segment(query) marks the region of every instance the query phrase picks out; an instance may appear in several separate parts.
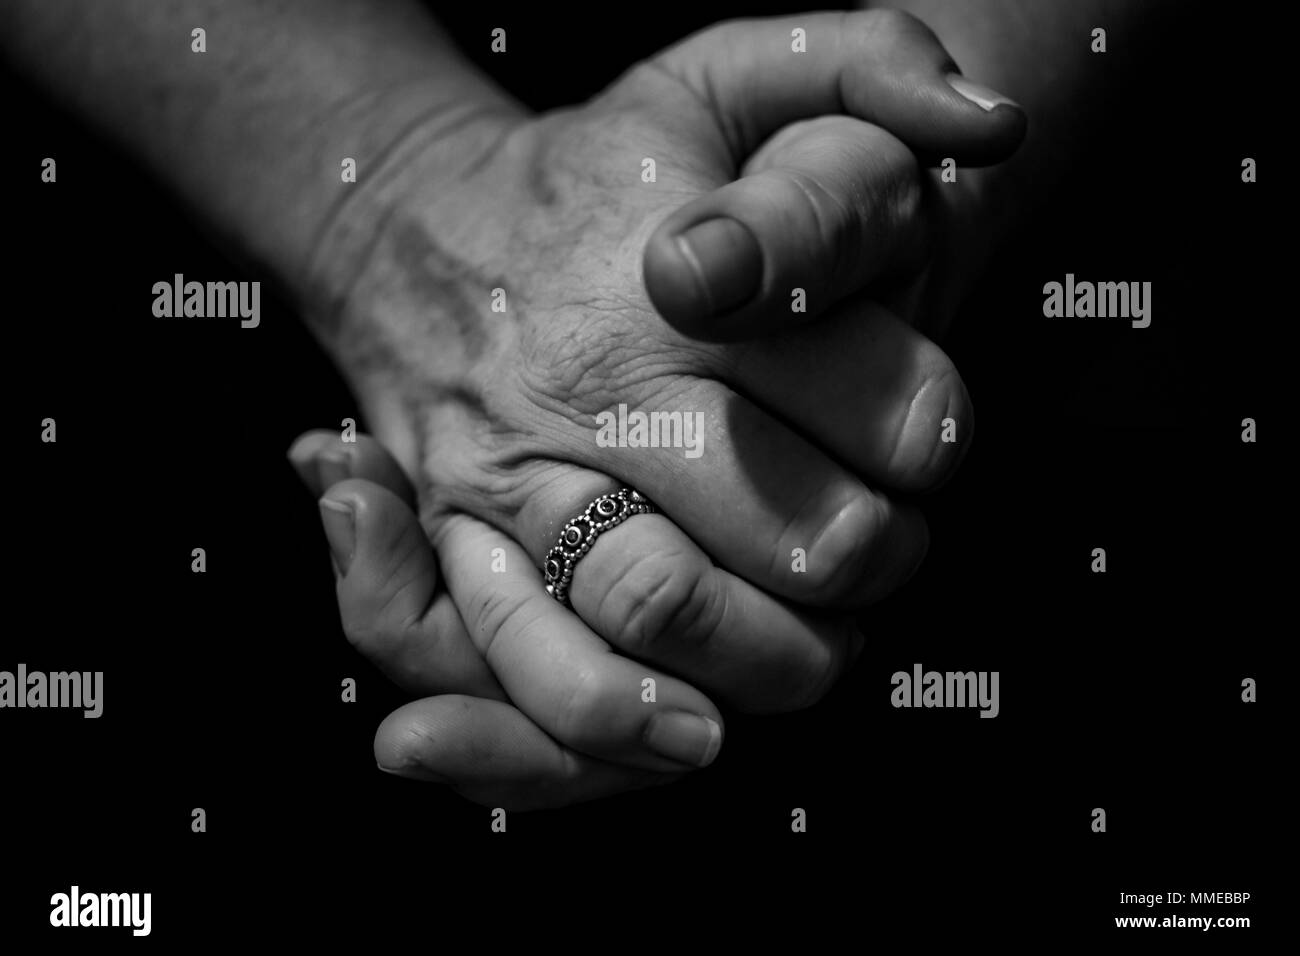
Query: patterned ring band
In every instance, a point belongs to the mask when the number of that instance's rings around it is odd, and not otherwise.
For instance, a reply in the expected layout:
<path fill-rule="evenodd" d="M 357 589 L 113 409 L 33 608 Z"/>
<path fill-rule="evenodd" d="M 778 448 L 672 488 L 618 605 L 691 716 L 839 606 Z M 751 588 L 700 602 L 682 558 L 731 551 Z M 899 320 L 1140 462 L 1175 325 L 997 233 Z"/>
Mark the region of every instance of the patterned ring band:
<path fill-rule="evenodd" d="M 638 514 L 658 513 L 656 507 L 633 488 L 623 488 L 615 492 L 601 496 L 592 501 L 583 512 L 566 523 L 554 547 L 547 553 L 543 568 L 547 592 L 563 605 L 569 606 L 568 592 L 575 566 L 588 552 L 599 535 Z"/>

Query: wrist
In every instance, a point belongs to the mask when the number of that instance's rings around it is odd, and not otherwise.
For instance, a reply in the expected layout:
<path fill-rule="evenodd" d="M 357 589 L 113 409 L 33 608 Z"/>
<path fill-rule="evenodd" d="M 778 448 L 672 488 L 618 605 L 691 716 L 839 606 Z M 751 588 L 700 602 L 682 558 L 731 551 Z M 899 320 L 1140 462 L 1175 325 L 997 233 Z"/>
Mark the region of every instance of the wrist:
<path fill-rule="evenodd" d="M 392 218 L 417 203 L 417 196 L 433 196 L 456 188 L 455 183 L 487 156 L 503 135 L 527 118 L 524 110 L 503 98 L 448 101 L 445 90 L 410 87 L 390 92 L 373 100 L 372 114 L 382 114 L 382 119 L 365 121 L 365 128 L 352 133 L 353 141 L 365 140 L 365 160 L 358 159 L 355 182 L 346 183 L 315 213 L 315 225 L 301 255 L 291 264 L 288 283 L 326 347 L 343 319 L 343 307 L 382 231 Z"/>

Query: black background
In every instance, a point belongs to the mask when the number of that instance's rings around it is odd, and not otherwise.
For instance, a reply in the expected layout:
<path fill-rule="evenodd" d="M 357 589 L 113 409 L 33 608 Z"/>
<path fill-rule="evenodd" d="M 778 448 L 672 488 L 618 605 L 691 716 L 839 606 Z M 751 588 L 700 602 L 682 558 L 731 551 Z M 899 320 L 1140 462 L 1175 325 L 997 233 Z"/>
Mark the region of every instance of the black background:
<path fill-rule="evenodd" d="M 318 512 L 283 456 L 296 434 L 359 415 L 343 385 L 286 304 L 264 300 L 261 327 L 153 319 L 151 284 L 177 272 L 200 279 L 261 279 L 213 250 L 163 191 L 8 75 L 11 138 L 3 152 L 6 216 L 8 596 L 0 669 L 105 671 L 104 717 L 85 721 L 77 711 L 6 710 L 0 716 L 4 755 L 0 920 L 4 940 L 48 932 L 49 895 L 69 889 L 153 892 L 153 945 L 266 938 L 489 945 L 513 935 L 565 944 L 678 941 L 707 926 L 776 943 L 781 929 L 810 949 L 897 937 L 921 947 L 936 934 L 992 942 L 1035 934 L 1046 943 L 1095 936 L 1108 944 L 1246 947 L 1264 940 L 1277 841 L 1281 710 L 1289 672 L 1281 667 L 1283 510 L 1276 450 L 1288 440 L 1280 334 L 1293 317 L 1279 203 L 1287 171 L 1275 143 L 1288 89 L 1261 25 L 1188 6 L 1182 19 L 1100 58 L 1098 68 L 1137 68 L 1114 98 L 1115 117 L 1016 244 L 1006 249 L 946 341 L 978 407 L 978 436 L 958 478 L 925 503 L 934 541 L 926 565 L 905 589 L 863 618 L 869 647 L 853 673 L 816 709 L 769 719 L 728 714 L 727 746 L 713 767 L 674 786 L 557 811 L 510 815 L 507 835 L 491 833 L 489 809 L 376 771 L 370 745 L 378 722 L 404 699 L 344 641 Z M 697 7 L 686 14 L 630 6 L 616 18 L 483 8 L 447 18 L 473 42 L 507 26 L 511 55 L 479 62 L 540 109 L 592 94 L 637 58 L 718 17 L 777 6 Z M 889 676 L 913 665 L 1001 671 L 1001 714 L 891 709 Z M 1044 319 L 1041 286 L 1070 272 L 1082 279 L 1152 281 L 1153 325 Z M 1185 915 L 1251 915 L 1250 930 L 1116 930 L 1112 917 L 1154 912 L 1117 904 L 1119 892 L 1250 891 L 1249 906 L 1175 907 Z M 121 930 L 76 930 L 75 946 L 150 945 Z M 1240 182 L 1242 157 L 1259 160 L 1261 183 Z M 40 183 L 42 157 L 58 158 L 58 184 Z M 1242 704 L 1240 681 L 1258 679 L 1260 703 Z M 1240 442 L 1243 417 L 1259 421 L 1259 444 Z M 340 703 L 342 678 L 358 679 L 358 703 Z M 39 442 L 42 418 L 57 419 L 58 443 Z M 207 549 L 208 573 L 190 573 L 192 548 Z M 1107 549 L 1108 573 L 1090 573 L 1092 548 Z M 1091 833 L 1091 808 L 1107 809 L 1108 832 Z M 208 833 L 190 832 L 193 807 L 207 809 Z M 792 808 L 807 810 L 808 833 L 791 833 Z"/>

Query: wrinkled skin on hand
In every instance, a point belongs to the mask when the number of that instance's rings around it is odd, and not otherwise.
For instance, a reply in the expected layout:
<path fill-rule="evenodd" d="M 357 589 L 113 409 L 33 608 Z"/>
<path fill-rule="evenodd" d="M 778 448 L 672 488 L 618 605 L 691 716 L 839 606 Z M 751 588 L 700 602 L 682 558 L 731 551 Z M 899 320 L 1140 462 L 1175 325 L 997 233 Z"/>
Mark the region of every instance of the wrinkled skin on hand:
<path fill-rule="evenodd" d="M 757 503 L 730 513 L 732 520 L 791 525 L 804 502 L 828 493 L 830 461 L 805 473 L 797 460 L 821 456 L 790 435 L 769 442 L 766 413 L 780 421 L 804 381 L 836 382 L 869 375 L 883 397 L 848 455 L 905 487 L 926 487 L 951 470 L 960 452 L 939 445 L 930 418 L 969 413 L 968 400 L 946 356 L 928 343 L 891 356 L 892 338 L 846 308 L 780 335 L 741 342 L 705 342 L 682 335 L 659 317 L 644 291 L 643 261 L 652 233 L 674 210 L 743 176 L 781 166 L 795 144 L 822 137 L 834 151 L 836 124 L 863 122 L 832 115 L 788 124 L 747 154 L 736 145 L 746 137 L 703 96 L 658 61 L 647 61 L 588 104 L 535 117 L 470 115 L 463 126 L 475 144 L 453 174 L 436 146 L 416 147 L 384 171 L 383 198 L 371 202 L 374 227 L 364 242 L 338 242 L 339 256 L 360 261 L 349 282 L 319 310 L 328 317 L 323 335 L 361 401 L 372 428 L 417 483 L 422 521 L 430 532 L 452 511 L 476 516 L 515 536 L 538 560 L 579 493 L 554 490 L 573 485 L 576 468 L 638 486 L 690 531 L 718 518 L 718 496 Z M 905 145 L 873 126 L 876 150 L 858 161 L 868 167 L 849 204 L 869 208 L 873 234 L 909 236 L 899 256 L 913 274 L 925 263 L 921 208 L 931 182 Z M 632 459 L 595 444 L 595 414 L 624 403 L 630 408 L 703 411 L 714 462 L 691 475 L 676 456 Z M 799 208 L 831 231 L 841 250 L 831 271 L 851 269 L 875 241 L 834 193 L 796 171 L 774 182 L 772 202 Z M 905 434 L 905 413 L 929 387 L 925 448 Z M 947 215 L 970 199 L 965 186 L 946 185 L 941 211 Z M 852 406 L 860 399 L 847 384 L 818 398 L 828 405 Z M 773 561 L 769 554 L 735 570 L 755 581 Z M 887 519 L 867 514 L 859 537 L 870 537 Z M 655 160 L 655 182 L 641 178 L 646 158 Z M 715 499 L 690 505 L 704 486 L 714 489 Z M 858 492 L 844 485 L 831 495 L 844 502 Z M 861 368 L 844 366 L 845 356 L 864 356 Z"/>

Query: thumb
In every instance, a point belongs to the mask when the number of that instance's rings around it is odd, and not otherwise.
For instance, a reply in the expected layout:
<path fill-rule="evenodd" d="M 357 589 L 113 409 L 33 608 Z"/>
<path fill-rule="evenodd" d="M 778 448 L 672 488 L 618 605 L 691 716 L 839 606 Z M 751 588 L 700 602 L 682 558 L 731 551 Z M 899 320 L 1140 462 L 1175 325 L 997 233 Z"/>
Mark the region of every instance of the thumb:
<path fill-rule="evenodd" d="M 1022 142 L 1028 121 L 1023 110 L 1008 97 L 966 79 L 936 36 L 921 20 L 899 10 L 874 10 L 839 13 L 807 14 L 775 19 L 731 21 L 702 31 L 661 54 L 655 62 L 712 106 L 738 165 L 772 133 L 793 121 L 843 113 L 885 128 L 917 154 L 925 166 L 949 156 L 962 165 L 984 165 L 1006 159 Z"/>
<path fill-rule="evenodd" d="M 878 126 L 848 117 L 834 116 L 788 125 L 763 145 L 747 163 L 744 176 L 681 207 L 665 219 L 648 240 L 643 261 L 645 290 L 663 319 L 691 338 L 714 341 L 739 340 L 789 332 L 794 326 L 814 320 L 868 284 L 912 272 L 924 263 L 928 244 L 928 224 L 921 214 L 924 182 L 910 150 Z"/>
<path fill-rule="evenodd" d="M 350 642 L 400 686 L 419 694 L 464 693 L 482 697 L 504 697 L 499 685 L 474 645 L 448 592 L 439 589 L 439 575 L 433 548 L 414 513 L 394 492 L 373 482 L 349 478 L 331 487 L 320 500 L 321 518 L 337 571 L 337 592 L 341 623 Z"/>

